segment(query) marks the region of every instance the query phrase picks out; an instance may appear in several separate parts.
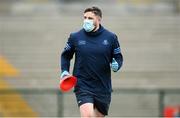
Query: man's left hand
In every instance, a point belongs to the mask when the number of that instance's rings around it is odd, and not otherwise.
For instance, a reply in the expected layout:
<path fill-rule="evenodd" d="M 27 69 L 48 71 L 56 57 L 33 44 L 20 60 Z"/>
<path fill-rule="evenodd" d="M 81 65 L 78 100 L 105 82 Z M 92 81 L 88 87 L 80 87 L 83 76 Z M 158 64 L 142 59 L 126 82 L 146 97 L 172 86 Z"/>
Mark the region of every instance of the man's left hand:
<path fill-rule="evenodd" d="M 112 61 L 111 67 L 114 72 L 117 72 L 119 67 L 119 66 L 116 60 L 115 59 L 114 57 Z"/>

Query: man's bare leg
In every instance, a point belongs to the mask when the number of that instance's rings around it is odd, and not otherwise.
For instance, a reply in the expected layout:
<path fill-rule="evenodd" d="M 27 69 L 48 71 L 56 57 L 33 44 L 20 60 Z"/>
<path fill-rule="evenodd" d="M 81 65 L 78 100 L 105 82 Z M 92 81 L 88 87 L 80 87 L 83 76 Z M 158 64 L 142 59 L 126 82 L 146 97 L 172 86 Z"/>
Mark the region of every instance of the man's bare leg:
<path fill-rule="evenodd" d="M 86 104 L 82 104 L 80 107 L 80 110 L 81 118 L 93 118 L 95 115 L 94 111 L 94 107 L 93 103 L 84 103 Z"/>

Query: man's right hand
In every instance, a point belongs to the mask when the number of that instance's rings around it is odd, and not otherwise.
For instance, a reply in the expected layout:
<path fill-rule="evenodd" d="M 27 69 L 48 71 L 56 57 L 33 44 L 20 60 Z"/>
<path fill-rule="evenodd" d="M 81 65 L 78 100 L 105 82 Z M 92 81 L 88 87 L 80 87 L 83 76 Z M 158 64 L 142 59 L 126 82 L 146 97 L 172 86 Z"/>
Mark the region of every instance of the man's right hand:
<path fill-rule="evenodd" d="M 68 71 L 63 71 L 61 74 L 61 78 L 63 78 L 65 76 L 70 75 Z"/>

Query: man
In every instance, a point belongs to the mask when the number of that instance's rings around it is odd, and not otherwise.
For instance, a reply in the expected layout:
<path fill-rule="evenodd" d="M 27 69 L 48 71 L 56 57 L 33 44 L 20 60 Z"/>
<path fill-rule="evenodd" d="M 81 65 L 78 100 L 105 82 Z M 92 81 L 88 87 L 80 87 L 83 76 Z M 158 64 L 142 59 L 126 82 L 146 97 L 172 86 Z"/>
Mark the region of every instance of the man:
<path fill-rule="evenodd" d="M 76 85 L 74 90 L 80 110 L 81 117 L 103 117 L 108 114 L 109 104 L 110 106 L 112 88 L 111 81 L 111 68 L 115 73 L 121 68 L 123 60 L 118 40 L 116 35 L 107 30 L 101 25 L 102 13 L 100 9 L 96 7 L 93 7 L 85 9 L 84 14 L 84 20 L 83 27 L 79 32 L 71 33 L 65 48 L 61 56 L 61 71 L 62 69 L 61 77 L 64 77 L 65 75 L 69 75 L 70 60 L 72 59 L 74 52 L 75 54 L 75 62 L 74 66 L 73 75 L 77 77 L 78 79 L 77 85 Z"/>

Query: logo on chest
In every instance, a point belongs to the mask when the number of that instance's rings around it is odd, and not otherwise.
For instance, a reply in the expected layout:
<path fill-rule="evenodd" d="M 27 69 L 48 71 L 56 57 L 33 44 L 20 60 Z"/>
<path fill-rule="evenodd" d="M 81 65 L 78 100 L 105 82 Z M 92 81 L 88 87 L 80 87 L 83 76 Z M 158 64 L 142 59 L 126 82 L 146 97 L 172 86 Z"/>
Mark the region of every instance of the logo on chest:
<path fill-rule="evenodd" d="M 78 40 L 78 45 L 85 45 L 86 43 L 86 41 L 84 40 L 80 40 L 79 42 Z"/>
<path fill-rule="evenodd" d="M 109 44 L 108 40 L 105 40 L 101 43 L 104 45 L 109 45 Z"/>

